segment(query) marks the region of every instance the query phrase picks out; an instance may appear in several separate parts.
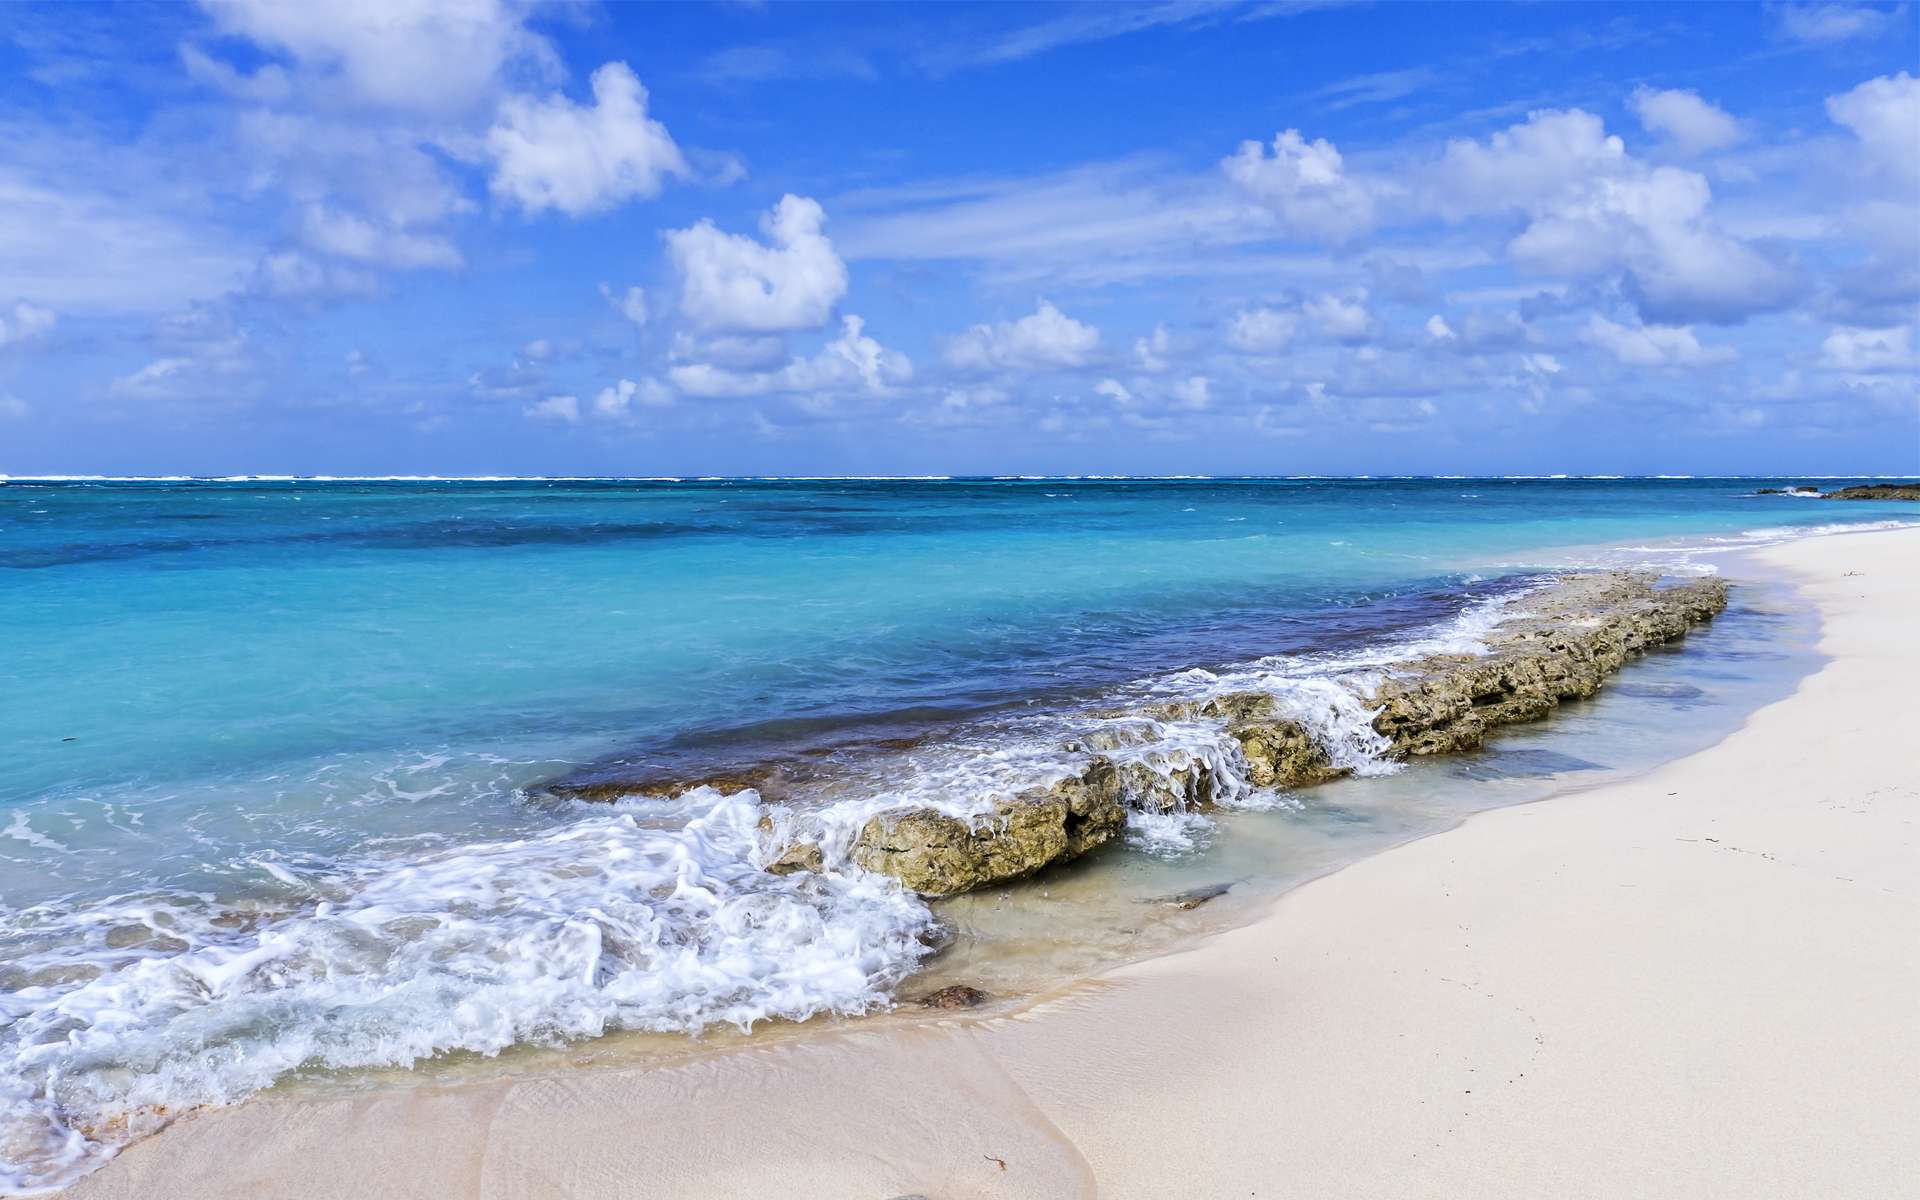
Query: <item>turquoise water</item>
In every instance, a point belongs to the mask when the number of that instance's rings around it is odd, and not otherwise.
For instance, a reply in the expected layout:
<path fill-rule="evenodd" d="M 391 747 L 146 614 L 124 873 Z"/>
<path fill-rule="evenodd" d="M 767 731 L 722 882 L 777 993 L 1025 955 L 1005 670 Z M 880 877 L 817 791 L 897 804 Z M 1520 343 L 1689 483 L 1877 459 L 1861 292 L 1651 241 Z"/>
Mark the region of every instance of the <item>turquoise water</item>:
<path fill-rule="evenodd" d="M 1297 690 L 1314 662 L 1388 660 L 1411 642 L 1461 637 L 1522 571 L 1574 562 L 1707 569 L 1717 552 L 1818 530 L 1906 519 L 1912 506 L 1752 495 L 1758 480 L 355 481 L 36 482 L 0 483 L 0 834 L 1 1087 L 0 1182 L 17 1190 L 66 1181 L 181 1105 L 230 1102 L 304 1065 L 354 1069 L 637 1029 L 669 1032 L 882 1007 L 922 957 L 936 918 L 920 901 L 850 869 L 781 879 L 758 870 L 768 850 L 761 818 L 844 825 L 905 796 L 963 805 L 1053 764 L 1059 720 L 1107 697 L 1178 686 L 1190 667 L 1224 679 L 1249 663 Z M 834 797 L 770 807 L 754 792 L 596 805 L 547 797 L 552 780 L 669 771 L 905 729 L 942 747 L 849 776 Z"/>

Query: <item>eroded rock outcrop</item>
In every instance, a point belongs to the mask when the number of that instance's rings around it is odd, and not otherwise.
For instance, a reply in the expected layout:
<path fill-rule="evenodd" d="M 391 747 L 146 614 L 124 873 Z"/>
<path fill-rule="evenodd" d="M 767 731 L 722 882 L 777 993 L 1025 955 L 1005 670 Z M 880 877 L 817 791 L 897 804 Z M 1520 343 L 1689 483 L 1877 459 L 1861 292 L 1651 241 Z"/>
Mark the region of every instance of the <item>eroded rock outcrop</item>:
<path fill-rule="evenodd" d="M 1497 726 L 1540 718 L 1566 698 L 1591 696 L 1608 676 L 1649 646 L 1672 640 L 1726 607 L 1728 584 L 1717 577 L 1693 580 L 1656 590 L 1650 573 L 1621 572 L 1565 579 L 1521 602 L 1529 615 L 1506 621 L 1484 639 L 1491 653 L 1484 656 L 1435 656 L 1398 665 L 1370 697 L 1378 706 L 1373 728 L 1391 740 L 1393 756 L 1420 755 L 1477 749 Z"/>
<path fill-rule="evenodd" d="M 995 803 L 992 812 L 964 818 L 922 806 L 885 810 L 869 819 L 856 839 L 849 858 L 863 869 L 891 875 L 911 889 L 933 897 L 967 891 L 1026 875 L 1052 863 L 1071 859 L 1117 835 L 1125 826 L 1127 812 L 1119 773 L 1108 759 L 1097 758 L 1078 776 Z"/>
<path fill-rule="evenodd" d="M 1837 489 L 1822 495 L 1822 499 L 1855 500 L 1897 500 L 1920 501 L 1920 483 L 1901 483 L 1897 484 L 1882 484 L 1860 485 Z"/>
<path fill-rule="evenodd" d="M 1225 693 L 1199 702 L 1156 706 L 1148 714 L 1160 720 L 1224 719 L 1227 732 L 1238 742 L 1246 765 L 1248 782 L 1259 788 L 1295 786 L 1324 782 L 1350 773 L 1350 768 L 1333 766 L 1328 752 L 1299 721 L 1280 714 L 1278 701 L 1268 692 Z"/>
<path fill-rule="evenodd" d="M 867 818 L 845 854 L 858 867 L 894 877 L 914 891 L 937 897 L 992 886 L 1077 857 L 1123 832 L 1129 812 L 1166 813 L 1202 808 L 1244 790 L 1306 786 L 1339 777 L 1372 753 L 1397 757 L 1475 750 L 1496 727 L 1542 717 L 1566 698 L 1590 696 L 1630 658 L 1719 613 L 1727 603 L 1727 583 L 1714 577 L 1657 586 L 1650 573 L 1610 572 L 1567 576 L 1511 602 L 1518 612 L 1483 637 L 1486 654 L 1431 655 L 1340 680 L 1321 680 L 1319 697 L 1345 734 L 1328 735 L 1328 721 L 1300 720 L 1299 698 L 1285 703 L 1266 691 L 1236 692 L 1091 715 L 1084 737 L 1060 748 L 1085 763 L 1077 775 L 993 801 L 989 810 L 962 816 L 930 805 L 902 805 Z M 698 779 L 726 792 L 756 786 L 764 796 L 830 777 L 833 754 L 817 762 L 746 763 Z M 669 780 L 583 781 L 551 787 L 553 793 L 583 799 L 614 799 L 621 795 L 675 796 L 697 785 Z M 782 846 L 765 864 L 770 873 L 818 872 L 841 858 L 814 838 Z M 1322 737 L 1354 737 L 1356 726 L 1364 736 L 1335 755 Z M 771 817 L 761 820 L 766 838 L 775 836 Z"/>
<path fill-rule="evenodd" d="M 1439 655 L 1397 664 L 1361 699 L 1373 711 L 1372 728 L 1390 741 L 1389 756 L 1420 755 L 1477 749 L 1494 728 L 1543 716 L 1566 698 L 1590 696 L 1618 667 L 1650 646 L 1674 639 L 1726 607 L 1727 583 L 1712 577 L 1657 588 L 1651 573 L 1614 572 L 1567 577 L 1516 602 L 1527 615 L 1508 619 L 1485 638 L 1486 655 Z M 995 803 L 991 813 L 968 819 L 921 807 L 888 810 L 868 821 L 851 856 L 863 868 L 891 875 L 926 895 L 947 895 L 1000 883 L 1075 857 L 1121 832 L 1128 811 L 1165 812 L 1205 806 L 1214 796 L 1213 766 L 1197 758 L 1154 766 L 1135 759 L 1116 764 L 1099 756 L 1081 777 Z M 1167 722 L 1220 721 L 1242 751 L 1245 781 L 1259 788 L 1305 786 L 1347 774 L 1301 722 L 1283 715 L 1273 694 L 1240 692 L 1105 716 Z"/>

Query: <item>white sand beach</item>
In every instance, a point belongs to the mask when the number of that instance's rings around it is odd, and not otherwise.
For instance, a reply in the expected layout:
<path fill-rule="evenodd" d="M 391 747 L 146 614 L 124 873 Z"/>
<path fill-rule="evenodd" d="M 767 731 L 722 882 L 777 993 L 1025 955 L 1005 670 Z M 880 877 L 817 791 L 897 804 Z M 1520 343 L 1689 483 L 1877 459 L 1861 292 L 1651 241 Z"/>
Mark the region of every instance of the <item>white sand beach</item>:
<path fill-rule="evenodd" d="M 1639 777 L 1476 816 L 1450 831 L 1377 855 L 1285 895 L 1255 922 L 1041 998 L 1015 1014 L 871 1025 L 652 1067 L 377 1093 L 325 1102 L 270 1098 L 180 1121 L 68 1190 L 84 1200 L 375 1200 L 382 1197 L 613 1199 L 1097 1197 L 1908 1197 L 1920 1195 L 1920 765 L 1912 706 L 1920 670 L 1920 529 L 1806 539 L 1757 553 L 1761 562 L 1795 576 L 1822 613 L 1825 666 L 1717 746 Z"/>

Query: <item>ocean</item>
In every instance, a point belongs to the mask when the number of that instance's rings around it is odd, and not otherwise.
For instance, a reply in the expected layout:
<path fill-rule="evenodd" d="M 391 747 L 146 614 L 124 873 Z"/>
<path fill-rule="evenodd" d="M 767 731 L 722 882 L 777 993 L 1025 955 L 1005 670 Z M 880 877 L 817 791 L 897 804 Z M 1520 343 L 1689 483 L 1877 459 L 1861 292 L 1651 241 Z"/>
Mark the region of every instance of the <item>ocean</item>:
<path fill-rule="evenodd" d="M 1384 762 L 1362 709 L 1329 680 L 1429 650 L 1462 650 L 1555 568 L 1632 566 L 1684 574 L 1714 571 L 1736 552 L 1786 538 L 1908 522 L 1912 506 L 1753 494 L 1789 481 L 1743 479 L 101 480 L 0 480 L 0 713 L 0 1191 L 59 1187 L 180 1113 L 303 1082 L 356 1087 L 478 1063 L 550 1063 L 591 1046 L 654 1048 L 885 1013 L 905 997 L 955 981 L 1009 996 L 1170 945 L 1278 889 L 1489 806 L 1539 797 L 1578 775 L 1638 770 L 1711 742 L 1810 670 L 1812 627 L 1785 587 L 1755 580 L 1715 624 L 1623 673 L 1621 684 L 1459 761 Z M 932 904 L 847 864 L 839 848 L 872 812 L 909 802 L 974 813 L 993 796 L 1056 777 L 1115 705 L 1232 688 L 1270 689 L 1309 722 L 1355 777 L 1291 794 L 1237 786 L 1217 729 L 1175 723 L 1108 734 L 1118 751 L 1162 771 L 1205 760 L 1229 786 L 1212 811 L 1135 816 L 1124 841 L 1019 885 Z M 766 859 L 803 835 L 825 848 L 827 871 L 771 875 Z M 1205 908 L 1148 902 L 1195 887 L 1222 895 Z"/>

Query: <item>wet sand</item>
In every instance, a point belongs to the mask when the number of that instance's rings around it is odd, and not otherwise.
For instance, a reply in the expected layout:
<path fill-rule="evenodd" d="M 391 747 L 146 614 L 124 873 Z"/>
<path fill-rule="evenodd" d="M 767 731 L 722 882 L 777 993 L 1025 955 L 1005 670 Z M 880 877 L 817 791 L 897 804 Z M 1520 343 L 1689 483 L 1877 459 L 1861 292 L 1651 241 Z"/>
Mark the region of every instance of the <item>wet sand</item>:
<path fill-rule="evenodd" d="M 1171 955 L 1129 964 L 1006 1012 L 925 1022 L 888 1021 L 633 1069 L 379 1092 L 335 1100 L 266 1099 L 181 1121 L 68 1190 L 86 1198 L 749 1197 L 1592 1196 L 1908 1196 L 1920 1192 L 1920 857 L 1920 766 L 1912 751 L 1912 690 L 1920 671 L 1920 529 L 1810 539 L 1759 552 L 1764 563 L 1795 575 L 1822 612 L 1825 666 L 1718 745 L 1640 777 L 1481 814 L 1444 833 L 1385 852 L 1287 894 L 1257 919 Z"/>

